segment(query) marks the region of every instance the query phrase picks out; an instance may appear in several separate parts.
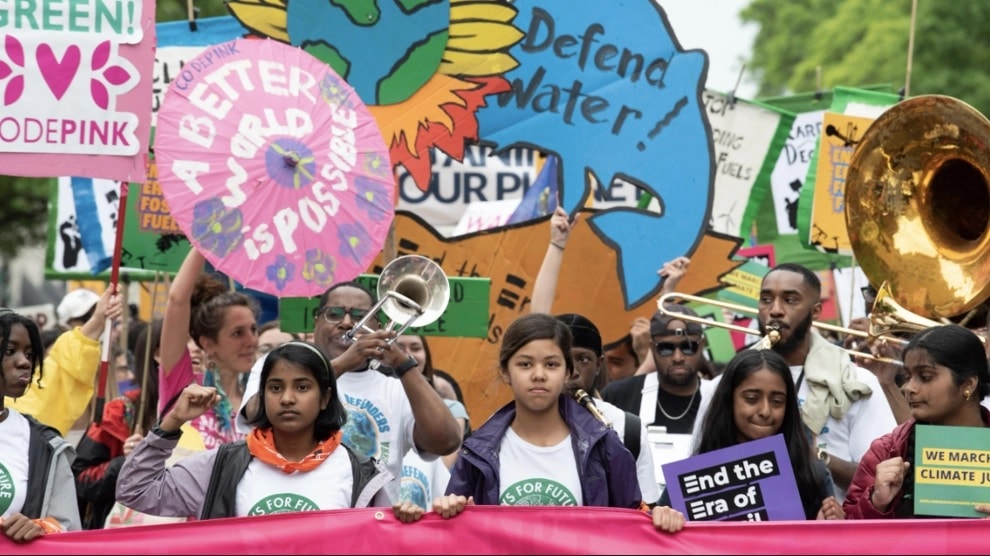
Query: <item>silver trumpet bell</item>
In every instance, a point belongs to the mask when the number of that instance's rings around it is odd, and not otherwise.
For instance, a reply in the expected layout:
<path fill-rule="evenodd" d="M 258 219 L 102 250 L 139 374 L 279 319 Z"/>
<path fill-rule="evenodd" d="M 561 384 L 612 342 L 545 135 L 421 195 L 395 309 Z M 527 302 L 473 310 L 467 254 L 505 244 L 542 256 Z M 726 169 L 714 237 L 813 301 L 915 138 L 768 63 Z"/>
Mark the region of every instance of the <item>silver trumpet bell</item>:
<path fill-rule="evenodd" d="M 411 326 L 425 326 L 437 320 L 444 312 L 449 302 L 450 288 L 448 279 L 440 266 L 431 259 L 418 255 L 406 255 L 395 259 L 385 266 L 380 275 L 377 287 L 378 303 L 345 335 L 353 341 L 355 332 L 362 329 L 371 332 L 376 331 L 366 325 L 381 310 L 390 320 L 383 330 L 396 330 L 396 338 Z M 401 323 L 400 327 L 396 329 L 397 323 Z"/>

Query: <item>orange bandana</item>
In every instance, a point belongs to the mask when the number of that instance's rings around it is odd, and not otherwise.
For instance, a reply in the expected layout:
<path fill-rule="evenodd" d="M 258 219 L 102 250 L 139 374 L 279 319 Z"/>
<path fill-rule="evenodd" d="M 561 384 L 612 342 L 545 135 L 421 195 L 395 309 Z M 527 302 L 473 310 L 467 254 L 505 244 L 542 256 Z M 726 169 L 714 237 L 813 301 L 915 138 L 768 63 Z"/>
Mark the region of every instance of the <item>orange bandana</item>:
<path fill-rule="evenodd" d="M 288 474 L 298 471 L 307 472 L 313 470 L 332 454 L 341 442 L 342 434 L 339 430 L 317 446 L 314 451 L 298 462 L 292 462 L 287 460 L 276 450 L 272 428 L 261 429 L 255 428 L 247 438 L 247 446 L 251 455 L 266 463 L 271 465 Z"/>

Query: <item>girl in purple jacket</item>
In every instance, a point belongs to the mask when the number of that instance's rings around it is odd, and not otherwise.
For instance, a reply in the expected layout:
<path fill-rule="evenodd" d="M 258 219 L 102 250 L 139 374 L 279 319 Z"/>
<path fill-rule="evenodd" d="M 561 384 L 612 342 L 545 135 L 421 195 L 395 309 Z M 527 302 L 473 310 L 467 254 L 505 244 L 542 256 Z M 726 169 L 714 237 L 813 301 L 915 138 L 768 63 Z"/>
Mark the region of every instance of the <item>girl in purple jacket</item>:
<path fill-rule="evenodd" d="M 574 369 L 570 355 L 572 338 L 567 326 L 549 314 L 535 313 L 518 318 L 506 330 L 499 356 L 499 377 L 512 389 L 514 400 L 499 410 L 464 442 L 462 453 L 452 470 L 445 497 L 434 500 L 433 508 L 445 518 L 457 515 L 468 505 L 602 506 L 645 510 L 637 480 L 635 461 L 616 434 L 564 393 L 564 385 Z M 683 523 L 683 515 L 669 508 L 655 508 L 654 521 L 658 528 L 676 532 Z M 394 505 L 395 515 L 404 522 L 417 521 L 425 510 L 407 502 Z"/>

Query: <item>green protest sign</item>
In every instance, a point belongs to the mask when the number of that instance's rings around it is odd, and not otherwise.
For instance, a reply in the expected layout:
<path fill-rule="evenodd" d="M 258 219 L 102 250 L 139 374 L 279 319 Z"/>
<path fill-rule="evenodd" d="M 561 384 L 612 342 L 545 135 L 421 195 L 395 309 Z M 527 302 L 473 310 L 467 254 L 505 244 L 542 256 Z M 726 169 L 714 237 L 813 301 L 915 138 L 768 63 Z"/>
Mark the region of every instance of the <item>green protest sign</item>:
<path fill-rule="evenodd" d="M 946 517 L 986 517 L 972 508 L 975 504 L 990 504 L 990 449 L 990 429 L 981 427 L 915 425 L 915 440 L 914 469 L 915 479 L 914 508 L 915 514 Z"/>
<path fill-rule="evenodd" d="M 722 277 L 720 281 L 728 285 L 726 288 L 719 290 L 715 297 L 720 300 L 756 309 L 758 305 L 759 296 L 762 280 L 769 271 L 767 266 L 758 262 L 748 260 L 740 266 Z"/>
<path fill-rule="evenodd" d="M 704 332 L 708 347 L 710 360 L 717 362 L 727 362 L 735 355 L 736 351 L 729 330 L 715 326 L 707 326 Z M 722 309 L 718 306 L 692 302 L 687 304 L 701 317 L 724 323 L 725 320 Z"/>
<path fill-rule="evenodd" d="M 491 282 L 489 278 L 449 277 L 450 299 L 446 309 L 439 319 L 427 326 L 409 329 L 408 333 L 426 336 L 439 336 L 484 338 L 488 335 L 489 317 L 489 299 Z M 279 305 L 279 317 L 282 330 L 289 332 L 306 333 L 313 331 L 315 314 L 319 304 L 319 297 L 307 298 L 280 298 Z M 377 290 L 378 275 L 362 274 L 355 280 L 373 291 Z M 382 315 L 382 319 L 388 318 Z"/>

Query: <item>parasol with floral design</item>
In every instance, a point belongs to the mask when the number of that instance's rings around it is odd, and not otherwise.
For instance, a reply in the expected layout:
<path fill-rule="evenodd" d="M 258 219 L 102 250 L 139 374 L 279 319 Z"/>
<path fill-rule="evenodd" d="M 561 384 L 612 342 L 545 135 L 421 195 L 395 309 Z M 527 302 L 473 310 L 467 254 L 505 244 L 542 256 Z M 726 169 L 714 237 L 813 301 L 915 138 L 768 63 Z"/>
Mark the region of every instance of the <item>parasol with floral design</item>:
<path fill-rule="evenodd" d="M 302 50 L 272 40 L 240 39 L 207 48 L 171 82 L 158 116 L 155 147 L 161 189 L 179 228 L 214 266 L 247 287 L 281 297 L 309 297 L 321 294 L 333 283 L 349 280 L 366 271 L 380 250 L 394 215 L 394 181 L 388 151 L 375 120 L 350 86 L 328 66 Z"/>

